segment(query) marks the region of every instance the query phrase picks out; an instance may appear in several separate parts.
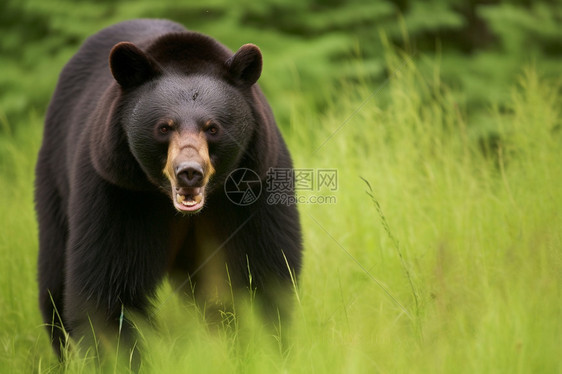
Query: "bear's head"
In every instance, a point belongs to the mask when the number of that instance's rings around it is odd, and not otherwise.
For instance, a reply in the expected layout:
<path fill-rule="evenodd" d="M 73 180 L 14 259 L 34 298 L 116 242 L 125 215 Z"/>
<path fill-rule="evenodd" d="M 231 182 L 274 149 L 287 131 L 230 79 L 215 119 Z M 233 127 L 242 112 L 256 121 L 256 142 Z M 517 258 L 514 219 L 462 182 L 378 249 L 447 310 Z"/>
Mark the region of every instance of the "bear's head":
<path fill-rule="evenodd" d="M 129 42 L 121 42 L 114 46 L 110 54 L 110 69 L 119 89 L 112 100 L 110 126 L 118 127 L 124 146 L 114 148 L 127 148 L 126 155 L 103 155 L 99 149 L 95 162 L 97 170 L 108 179 L 128 188 L 139 188 L 147 182 L 170 196 L 176 209 L 184 213 L 193 213 L 202 209 L 208 196 L 220 189 L 229 173 L 243 163 L 263 175 L 265 165 L 272 163 L 276 145 L 275 124 L 268 105 L 255 83 L 262 73 L 262 54 L 256 45 L 245 44 L 234 55 L 212 39 L 195 33 L 173 35 L 158 41 L 144 50 Z M 105 157 L 111 158 L 111 166 L 99 161 Z M 122 172 L 107 169 L 121 167 Z M 142 175 L 145 180 L 135 182 Z"/>

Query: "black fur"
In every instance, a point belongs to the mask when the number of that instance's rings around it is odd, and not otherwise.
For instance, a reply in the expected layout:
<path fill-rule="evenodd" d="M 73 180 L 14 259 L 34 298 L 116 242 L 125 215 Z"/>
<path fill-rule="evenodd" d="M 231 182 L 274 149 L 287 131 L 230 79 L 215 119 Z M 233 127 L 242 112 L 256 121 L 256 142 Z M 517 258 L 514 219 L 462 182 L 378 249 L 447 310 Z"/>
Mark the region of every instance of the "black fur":
<path fill-rule="evenodd" d="M 167 273 L 179 275 L 179 281 L 190 278 L 200 298 L 205 299 L 205 277 L 210 272 L 224 271 L 226 263 L 234 287 L 242 289 L 248 287 L 248 263 L 251 270 L 253 284 L 265 305 L 284 309 L 288 304 L 279 296 L 291 289 L 289 270 L 283 257 L 297 274 L 301 266 L 301 236 L 298 212 L 295 206 L 268 205 L 265 189 L 257 202 L 248 206 L 237 206 L 226 198 L 223 187 L 226 176 L 237 167 L 253 169 L 263 178 L 270 167 L 292 168 L 291 158 L 275 123 L 271 109 L 256 83 L 261 71 L 261 55 L 256 46 L 246 45 L 235 55 L 211 38 L 186 30 L 180 25 L 165 20 L 134 20 L 110 27 L 89 38 L 62 71 L 46 117 L 43 142 L 36 168 L 35 198 L 39 224 L 39 295 L 40 307 L 55 350 L 59 353 L 63 339 L 61 323 L 75 340 L 89 336 L 91 322 L 98 334 L 116 334 L 122 307 L 126 312 L 149 313 L 149 300 Z M 219 121 L 219 135 L 208 139 L 209 156 L 216 173 L 210 178 L 205 207 L 198 214 L 182 215 L 174 209 L 169 193 L 170 185 L 163 173 L 167 155 L 167 141 L 154 136 L 154 122 L 162 117 L 171 118 L 184 130 L 196 132 L 204 119 L 211 117 Z M 219 268 L 200 267 L 213 254 Z M 134 335 L 124 330 L 124 338 L 132 343 Z"/>

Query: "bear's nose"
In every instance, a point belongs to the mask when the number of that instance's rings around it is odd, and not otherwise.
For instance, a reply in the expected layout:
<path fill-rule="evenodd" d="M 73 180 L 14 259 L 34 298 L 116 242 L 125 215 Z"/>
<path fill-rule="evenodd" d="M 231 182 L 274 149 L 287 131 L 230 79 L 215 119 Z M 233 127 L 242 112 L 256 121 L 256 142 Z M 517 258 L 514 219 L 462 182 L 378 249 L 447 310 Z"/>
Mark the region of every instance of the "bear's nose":
<path fill-rule="evenodd" d="M 184 187 L 200 187 L 203 180 L 204 173 L 202 166 L 198 163 L 194 161 L 188 161 L 182 163 L 176 167 L 176 175 L 178 182 L 179 186 Z"/>

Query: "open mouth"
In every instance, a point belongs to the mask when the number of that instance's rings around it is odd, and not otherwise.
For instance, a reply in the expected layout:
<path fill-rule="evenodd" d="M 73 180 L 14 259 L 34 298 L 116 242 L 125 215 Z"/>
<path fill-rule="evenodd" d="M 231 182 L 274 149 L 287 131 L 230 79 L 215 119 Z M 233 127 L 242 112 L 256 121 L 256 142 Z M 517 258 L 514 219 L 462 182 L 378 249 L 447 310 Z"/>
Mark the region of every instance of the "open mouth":
<path fill-rule="evenodd" d="M 181 212 L 192 213 L 196 212 L 202 209 L 204 204 L 204 192 L 205 186 L 201 187 L 177 187 L 173 188 L 174 198 L 173 196 L 174 205 L 177 210 Z"/>

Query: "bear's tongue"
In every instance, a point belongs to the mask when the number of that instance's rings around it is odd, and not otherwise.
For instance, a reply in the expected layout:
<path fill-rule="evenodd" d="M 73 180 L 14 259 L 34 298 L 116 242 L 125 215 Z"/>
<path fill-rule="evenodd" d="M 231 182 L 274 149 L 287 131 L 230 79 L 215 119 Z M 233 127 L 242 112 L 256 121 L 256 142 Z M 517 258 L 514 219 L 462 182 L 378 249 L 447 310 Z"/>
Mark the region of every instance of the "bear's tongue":
<path fill-rule="evenodd" d="M 176 195 L 176 199 L 177 203 L 187 207 L 191 207 L 195 206 L 201 202 L 203 197 L 200 186 L 195 188 L 182 188 L 177 191 Z"/>

